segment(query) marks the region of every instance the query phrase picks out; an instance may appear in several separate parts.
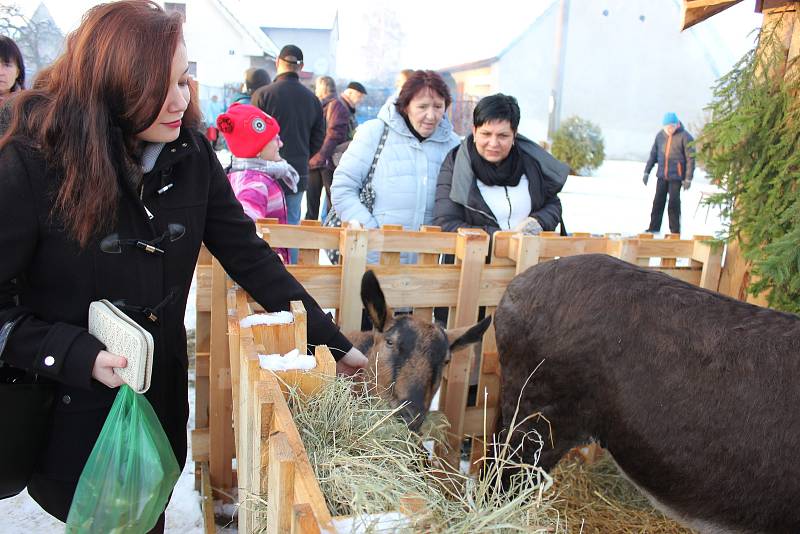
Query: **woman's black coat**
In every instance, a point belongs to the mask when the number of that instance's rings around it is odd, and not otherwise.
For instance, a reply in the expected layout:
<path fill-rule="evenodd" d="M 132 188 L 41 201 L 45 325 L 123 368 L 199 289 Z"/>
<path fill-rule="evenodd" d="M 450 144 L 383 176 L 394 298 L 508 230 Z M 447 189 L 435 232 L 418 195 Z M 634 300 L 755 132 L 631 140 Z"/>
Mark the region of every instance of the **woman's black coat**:
<path fill-rule="evenodd" d="M 63 226 L 53 214 L 53 201 L 60 183 L 58 170 L 46 164 L 40 152 L 19 139 L 0 150 L 0 326 L 25 314 L 13 330 L 0 357 L 8 363 L 59 382 L 50 438 L 29 488 L 30 494 L 50 513 L 65 521 L 76 483 L 117 392 L 91 379 L 92 364 L 103 345 L 86 331 L 89 302 L 100 299 L 123 300 L 129 306 L 157 308 L 157 322 L 149 321 L 142 312 L 128 314 L 154 335 L 155 349 L 151 388 L 146 395 L 158 415 L 181 467 L 186 460 L 186 426 L 188 417 L 186 336 L 183 321 L 187 298 L 201 242 L 218 258 L 227 272 L 269 311 L 288 310 L 289 300 L 303 300 L 308 311 L 309 342 L 328 345 L 346 351 L 352 346 L 300 285 L 286 270 L 278 257 L 256 233 L 254 224 L 243 212 L 210 145 L 201 135 L 184 129 L 177 140 L 165 145 L 153 169 L 144 176 L 142 191 L 136 191 L 127 178 L 119 176 L 120 194 L 115 225 L 102 230 L 84 249 L 66 235 Z M 164 253 L 150 253 L 134 243 L 152 241 L 165 234 L 172 223 L 186 228 L 183 236 L 177 230 L 156 245 Z M 115 249 L 111 233 L 134 242 Z M 105 252 L 99 245 L 106 236 Z"/>
<path fill-rule="evenodd" d="M 483 198 L 477 185 L 477 179 L 471 166 L 467 147 L 469 137 L 447 155 L 443 163 L 438 177 L 434 209 L 434 224 L 441 227 L 445 231 L 455 231 L 459 228 L 481 228 L 490 235 L 499 230 L 500 226 L 491 210 Z M 544 230 L 553 231 L 560 221 L 562 213 L 561 203 L 557 196 L 568 176 L 569 167 L 552 156 L 536 144 L 521 135 L 517 135 L 515 140 L 522 154 L 525 174 L 528 179 L 531 207 L 529 216 L 537 218 Z"/>

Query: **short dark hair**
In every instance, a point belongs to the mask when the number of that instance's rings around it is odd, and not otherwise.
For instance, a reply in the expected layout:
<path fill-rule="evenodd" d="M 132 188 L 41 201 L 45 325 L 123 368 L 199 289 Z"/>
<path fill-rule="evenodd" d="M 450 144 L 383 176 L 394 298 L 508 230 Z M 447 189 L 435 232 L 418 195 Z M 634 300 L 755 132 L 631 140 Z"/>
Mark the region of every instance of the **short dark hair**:
<path fill-rule="evenodd" d="M 405 110 L 408 106 L 411 100 L 419 93 L 427 89 L 432 91 L 445 100 L 445 108 L 449 107 L 452 101 L 448 87 L 442 78 L 437 72 L 430 70 L 416 70 L 406 81 L 402 87 L 395 103 L 396 110 L 402 114 L 405 114 Z"/>
<path fill-rule="evenodd" d="M 360 83 L 356 81 L 352 81 L 347 85 L 347 89 L 352 89 L 356 91 L 365 95 L 367 94 L 367 91 L 365 87 Z"/>
<path fill-rule="evenodd" d="M 263 86 L 271 84 L 271 79 L 267 71 L 262 68 L 251 67 L 245 71 L 245 85 L 248 93 L 251 94 L 257 89 Z"/>
<path fill-rule="evenodd" d="M 473 126 L 477 128 L 488 122 L 509 120 L 513 132 L 517 132 L 520 120 L 520 109 L 517 101 L 515 97 L 499 93 L 482 98 L 477 104 L 473 113 Z"/>
<path fill-rule="evenodd" d="M 6 36 L 0 36 L 0 60 L 7 63 L 11 62 L 15 64 L 18 70 L 18 74 L 15 83 L 11 88 L 11 92 L 18 91 L 24 89 L 25 81 L 25 68 L 22 55 L 16 43 L 10 38 Z"/>

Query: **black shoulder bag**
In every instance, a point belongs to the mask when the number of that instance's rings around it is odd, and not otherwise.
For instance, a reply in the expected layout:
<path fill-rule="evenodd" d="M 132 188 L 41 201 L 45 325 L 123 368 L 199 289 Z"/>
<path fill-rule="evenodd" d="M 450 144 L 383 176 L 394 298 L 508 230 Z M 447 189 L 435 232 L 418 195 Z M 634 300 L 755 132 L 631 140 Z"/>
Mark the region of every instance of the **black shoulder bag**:
<path fill-rule="evenodd" d="M 385 144 L 389 131 L 388 125 L 384 123 L 383 131 L 371 164 L 359 195 L 360 202 L 372 213 L 374 203 L 375 195 L 372 182 L 379 158 Z M 322 226 L 329 227 L 341 227 L 342 223 L 341 219 L 332 205 Z M 326 253 L 331 263 L 335 265 L 339 263 L 340 257 L 340 252 L 336 249 L 327 249 Z"/>

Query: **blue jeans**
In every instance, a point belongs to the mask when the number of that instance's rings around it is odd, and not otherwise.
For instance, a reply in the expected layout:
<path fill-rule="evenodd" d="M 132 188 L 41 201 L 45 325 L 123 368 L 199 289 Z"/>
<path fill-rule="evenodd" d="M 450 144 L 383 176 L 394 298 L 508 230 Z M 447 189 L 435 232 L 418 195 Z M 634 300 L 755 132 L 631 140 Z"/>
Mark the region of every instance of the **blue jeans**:
<path fill-rule="evenodd" d="M 287 219 L 288 224 L 298 225 L 301 217 L 301 205 L 304 191 L 300 191 L 297 193 L 286 193 Z M 290 264 L 296 264 L 298 257 L 298 249 L 289 249 L 290 259 Z"/>

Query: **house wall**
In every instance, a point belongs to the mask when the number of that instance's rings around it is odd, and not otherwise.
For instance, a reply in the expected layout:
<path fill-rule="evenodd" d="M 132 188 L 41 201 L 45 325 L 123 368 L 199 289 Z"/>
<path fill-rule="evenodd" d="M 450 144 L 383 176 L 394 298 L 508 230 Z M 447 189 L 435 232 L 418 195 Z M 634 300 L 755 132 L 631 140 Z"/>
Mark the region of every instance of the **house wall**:
<path fill-rule="evenodd" d="M 222 13 L 213 0 L 188 0 L 186 4 L 186 21 L 184 25 L 184 34 L 190 62 L 197 62 L 196 80 L 203 86 L 220 88 L 227 84 L 241 84 L 244 80 L 244 73 L 251 65 L 251 56 L 262 57 L 264 52 Z"/>
<path fill-rule="evenodd" d="M 549 114 L 549 104 L 550 90 L 553 80 L 554 49 L 557 14 L 557 5 L 553 4 L 535 21 L 536 22 L 501 54 L 497 67 L 498 75 L 497 91 L 517 98 L 521 112 L 519 132 L 535 141 L 546 140 Z"/>
<path fill-rule="evenodd" d="M 327 30 L 313 29 L 281 28 L 262 28 L 266 35 L 272 39 L 279 49 L 288 44 L 293 44 L 299 47 L 303 51 L 304 61 L 304 70 L 317 75 L 328 75 L 336 78 L 336 52 L 338 44 L 338 32 L 334 25 L 334 29 Z"/>
<path fill-rule="evenodd" d="M 616 159 L 646 159 L 665 112 L 674 111 L 686 126 L 702 123 L 703 109 L 711 100 L 713 84 L 720 74 L 694 30 L 679 32 L 680 11 L 675 3 L 660 1 L 605 0 L 587 7 L 573 2 L 570 15 L 561 120 L 575 114 L 597 123 L 603 131 L 607 156 Z"/>
<path fill-rule="evenodd" d="M 703 108 L 711 101 L 713 85 L 722 73 L 715 63 L 715 44 L 703 28 L 693 28 L 682 33 L 678 31 L 681 13 L 679 2 L 663 0 L 604 0 L 600 2 L 578 2 L 574 0 L 570 3 L 560 120 L 576 115 L 598 124 L 603 131 L 607 158 L 645 160 L 666 111 L 674 111 L 691 133 L 704 122 Z M 477 96 L 500 92 L 516 96 L 521 108 L 520 133 L 538 141 L 546 139 L 549 114 L 550 92 L 554 82 L 556 32 L 560 3 L 556 1 L 515 41 L 500 53 L 488 76 L 485 69 L 451 72 L 467 94 L 471 91 Z"/>

